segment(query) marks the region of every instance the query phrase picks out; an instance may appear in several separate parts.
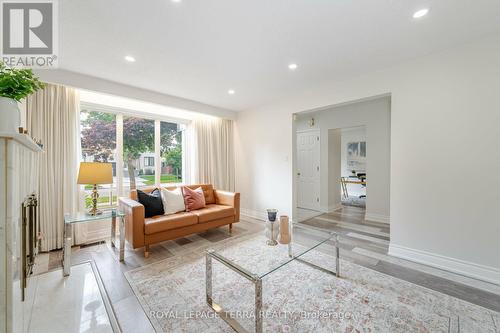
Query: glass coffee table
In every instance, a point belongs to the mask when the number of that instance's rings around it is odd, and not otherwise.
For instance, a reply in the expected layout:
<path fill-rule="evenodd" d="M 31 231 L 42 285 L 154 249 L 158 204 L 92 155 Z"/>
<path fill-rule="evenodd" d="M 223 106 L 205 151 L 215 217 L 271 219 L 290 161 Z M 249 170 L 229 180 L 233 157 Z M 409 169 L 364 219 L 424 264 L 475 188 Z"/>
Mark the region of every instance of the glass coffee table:
<path fill-rule="evenodd" d="M 255 305 L 254 309 L 255 327 L 255 332 L 259 333 L 263 332 L 262 300 L 262 279 L 292 262 L 298 261 L 340 278 L 339 236 L 337 233 L 311 227 L 302 224 L 290 223 L 290 232 L 292 236 L 291 242 L 285 245 L 279 244 L 274 247 L 287 247 L 287 251 L 279 251 L 273 252 L 273 259 L 267 262 L 261 260 L 258 264 L 252 263 L 244 256 L 233 256 L 229 254 L 225 254 L 223 250 L 208 250 L 206 253 L 206 300 L 209 306 L 228 324 L 237 332 L 249 332 L 236 319 L 231 316 L 231 311 L 226 310 L 220 305 L 214 302 L 212 293 L 213 279 L 213 273 L 212 264 L 213 260 L 221 263 L 228 268 L 243 277 L 252 282 L 255 288 Z M 324 268 L 305 260 L 304 256 L 308 253 L 322 245 L 333 242 L 332 254 L 334 254 L 335 262 L 335 269 Z M 262 253 L 261 251 L 269 251 L 273 246 L 268 246 L 264 240 L 262 243 L 255 248 L 252 255 Z"/>

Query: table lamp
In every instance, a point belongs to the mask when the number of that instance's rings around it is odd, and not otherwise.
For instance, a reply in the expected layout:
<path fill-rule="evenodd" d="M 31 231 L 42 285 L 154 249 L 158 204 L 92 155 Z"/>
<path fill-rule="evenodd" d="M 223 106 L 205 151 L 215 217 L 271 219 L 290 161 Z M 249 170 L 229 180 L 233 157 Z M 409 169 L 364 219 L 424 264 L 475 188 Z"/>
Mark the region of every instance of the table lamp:
<path fill-rule="evenodd" d="M 93 185 L 93 188 L 91 196 L 92 200 L 92 207 L 88 213 L 88 214 L 93 216 L 98 215 L 103 213 L 97 209 L 97 203 L 99 196 L 97 189 L 97 185 L 102 184 L 113 184 L 112 163 L 85 162 L 81 162 L 80 165 L 77 183 L 87 185 Z"/>

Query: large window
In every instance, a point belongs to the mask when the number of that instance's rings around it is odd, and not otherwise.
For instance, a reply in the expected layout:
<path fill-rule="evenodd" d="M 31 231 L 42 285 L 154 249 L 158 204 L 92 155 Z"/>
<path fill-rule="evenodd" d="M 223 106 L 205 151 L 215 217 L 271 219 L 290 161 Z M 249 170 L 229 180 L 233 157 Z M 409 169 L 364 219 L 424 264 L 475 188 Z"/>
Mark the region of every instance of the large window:
<path fill-rule="evenodd" d="M 165 122 L 160 122 L 160 129 L 161 136 L 160 145 L 160 151 L 162 163 L 161 166 L 161 176 L 160 181 L 161 185 L 168 185 L 168 183 L 182 183 L 182 138 L 181 125 L 175 123 Z"/>
<path fill-rule="evenodd" d="M 155 165 L 154 161 L 155 153 L 155 142 L 154 138 L 155 130 L 155 121 L 153 120 L 131 117 L 124 117 L 123 122 L 123 149 L 124 171 L 124 189 L 126 193 L 131 189 L 141 188 L 142 187 L 155 184 Z M 153 159 L 153 164 L 149 162 Z"/>
<path fill-rule="evenodd" d="M 117 205 L 116 158 L 116 116 L 113 114 L 95 111 L 84 110 L 83 109 L 80 118 L 81 124 L 81 142 L 82 160 L 86 162 L 103 162 L 112 163 L 113 167 L 113 184 L 107 185 L 99 185 L 99 193 L 98 206 L 103 207 Z M 88 209 L 91 205 L 90 194 L 92 190 L 92 185 L 87 185 L 83 188 L 87 194 L 85 204 Z"/>
<path fill-rule="evenodd" d="M 105 107 L 95 109 L 94 105 L 82 105 L 81 120 L 82 161 L 110 162 L 113 166 L 113 175 L 114 183 L 110 185 L 103 185 L 99 187 L 99 206 L 116 206 L 118 195 L 128 196 L 131 189 L 138 189 L 148 186 L 157 186 L 183 182 L 183 133 L 184 125 L 173 122 L 168 122 L 157 119 L 148 119 L 121 114 L 115 110 L 108 112 Z M 92 188 L 89 184 L 84 190 L 89 194 Z M 88 197 L 86 202 L 90 206 L 91 202 Z"/>

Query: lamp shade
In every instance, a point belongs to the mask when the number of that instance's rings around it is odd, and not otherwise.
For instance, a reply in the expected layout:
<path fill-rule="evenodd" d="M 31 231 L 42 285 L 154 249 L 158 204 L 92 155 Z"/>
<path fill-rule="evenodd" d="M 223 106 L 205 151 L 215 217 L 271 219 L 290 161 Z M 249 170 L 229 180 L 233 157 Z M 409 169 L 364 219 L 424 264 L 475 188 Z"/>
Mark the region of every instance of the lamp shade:
<path fill-rule="evenodd" d="M 77 184 L 113 184 L 112 164 L 110 163 L 84 162 L 81 162 L 80 165 L 78 179 Z"/>

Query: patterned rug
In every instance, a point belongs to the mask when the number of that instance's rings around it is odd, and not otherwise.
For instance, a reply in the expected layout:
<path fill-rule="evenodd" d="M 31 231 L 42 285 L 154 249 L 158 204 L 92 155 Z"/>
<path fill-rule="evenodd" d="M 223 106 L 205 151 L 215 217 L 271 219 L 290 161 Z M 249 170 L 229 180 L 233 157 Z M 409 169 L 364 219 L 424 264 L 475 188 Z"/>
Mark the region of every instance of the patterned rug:
<path fill-rule="evenodd" d="M 351 206 L 355 207 L 366 208 L 366 199 L 364 198 L 360 198 L 357 196 L 350 196 L 347 198 L 342 197 L 342 202 L 341 200 L 342 205 Z"/>
<path fill-rule="evenodd" d="M 496 332 L 500 332 L 500 314 L 444 294 L 418 286 L 346 261 L 341 261 L 341 279 L 301 262 L 294 261 L 263 278 L 263 298 L 264 332 Z M 127 272 L 126 277 L 157 332 L 234 332 L 231 328 L 210 309 L 205 300 L 205 265 L 204 248 L 198 251 L 171 258 Z M 250 332 L 254 329 L 253 319 L 254 285 L 218 262 L 213 261 L 213 299 L 228 311 Z M 220 248 L 224 255 L 235 258 L 243 258 L 249 265 L 261 268 L 271 265 L 278 255 L 283 255 L 287 250 L 286 246 L 278 245 L 263 253 L 255 250 L 257 242 L 265 242 L 265 237 L 252 235 L 226 241 Z M 305 255 L 304 260 L 329 269 L 335 269 L 335 259 L 323 252 L 330 251 L 330 245 L 324 245 L 325 249 L 320 248 Z"/>

